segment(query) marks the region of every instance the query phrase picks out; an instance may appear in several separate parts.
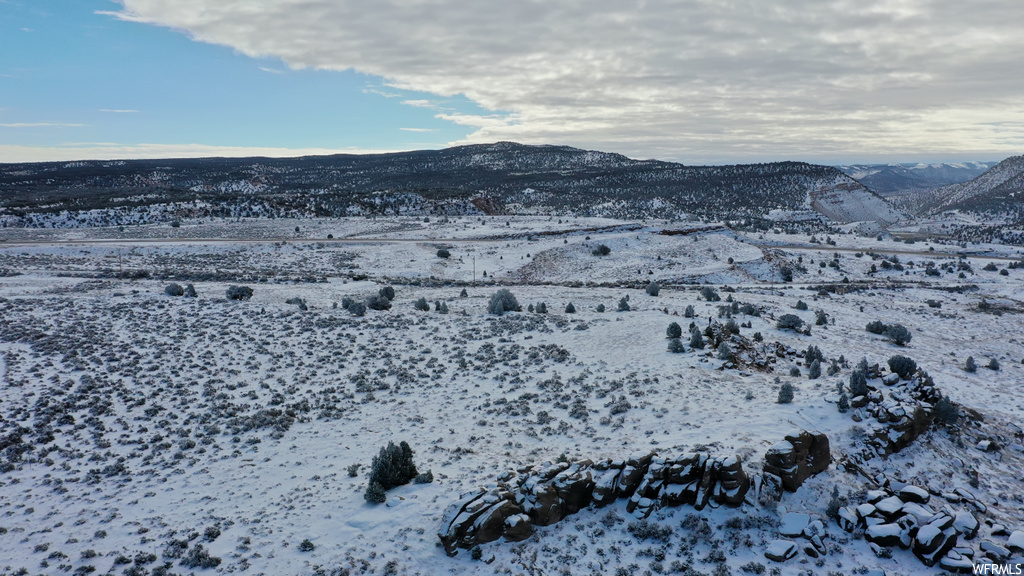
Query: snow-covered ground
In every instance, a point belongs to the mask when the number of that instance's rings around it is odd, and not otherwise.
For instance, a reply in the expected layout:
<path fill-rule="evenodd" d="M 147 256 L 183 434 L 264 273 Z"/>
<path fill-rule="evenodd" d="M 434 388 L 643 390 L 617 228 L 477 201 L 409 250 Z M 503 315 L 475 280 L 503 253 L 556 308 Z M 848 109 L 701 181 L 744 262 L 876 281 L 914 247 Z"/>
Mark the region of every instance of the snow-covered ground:
<path fill-rule="evenodd" d="M 1006 543 L 985 521 L 1024 530 L 1024 448 L 1018 423 L 1024 421 L 1024 270 L 992 256 L 938 257 L 959 247 L 836 235 L 834 246 L 795 235 L 738 233 L 704 224 L 575 219 L 471 217 L 446 220 L 413 219 L 212 222 L 115 230 L 0 231 L 0 454 L 0 574 L 124 573 L 379 574 L 744 574 L 764 565 L 783 574 L 854 574 L 863 567 L 899 574 L 936 574 L 903 549 L 885 558 L 829 520 L 830 554 L 775 563 L 763 557 L 783 513 L 798 510 L 823 517 L 834 486 L 845 496 L 870 487 L 863 478 L 834 465 L 773 507 L 664 508 L 649 519 L 673 531 L 655 539 L 638 530 L 623 501 L 599 510 L 585 509 L 521 542 L 485 544 L 481 560 L 444 554 L 436 534 L 446 506 L 510 468 L 557 459 L 621 458 L 641 449 L 672 456 L 695 450 L 742 457 L 748 472 L 757 472 L 766 450 L 797 428 L 826 432 L 836 460 L 859 449 L 866 426 L 837 411 L 838 389 L 859 359 L 883 365 L 895 353 L 913 358 L 954 402 L 985 417 L 983 422 L 932 430 L 903 452 L 872 461 L 873 471 L 941 493 L 970 489 L 985 505 L 979 538 Z M 731 368 L 712 350 L 667 351 L 666 329 L 671 322 L 703 328 L 724 314 L 745 325 L 740 332 L 800 353 L 778 356 L 771 372 Z M 434 482 L 395 487 L 380 506 L 363 500 L 372 458 L 390 441 L 408 441 L 420 472 L 431 470 Z M 387 284 L 396 290 L 391 309 L 354 316 L 342 307 L 343 299 L 365 300 Z M 846 359 L 838 374 L 809 379 L 802 352 L 813 344 L 830 360 Z M 900 347 L 864 329 L 873 320 L 906 325 L 913 339 Z M 501 286 L 511 289 L 524 311 L 488 315 L 488 298 Z M 782 314 L 796 314 L 811 326 L 810 335 L 775 328 Z M 181 563 L 200 546 L 221 563 L 208 569 Z M 194 285 L 198 298 L 167 296 L 163 289 L 172 281 Z M 224 290 L 235 283 L 253 287 L 251 301 L 227 301 Z M 796 390 L 792 404 L 777 404 L 779 386 L 789 382 Z M 974 447 L 983 439 L 996 439 L 1000 450 L 985 452 Z M 759 316 L 731 311 L 731 300 L 757 309 Z M 702 284 L 712 284 L 722 301 L 701 298 Z M 894 255 L 903 270 L 881 268 L 882 257 Z M 643 290 L 653 280 L 663 285 L 657 297 Z M 782 267 L 794 269 L 793 283 L 781 282 Z M 969 355 L 980 365 L 974 373 L 962 369 Z M 432 306 L 427 312 L 413 306 L 422 297 Z M 547 315 L 527 311 L 543 301 Z M 815 325 L 818 309 L 829 319 Z"/>

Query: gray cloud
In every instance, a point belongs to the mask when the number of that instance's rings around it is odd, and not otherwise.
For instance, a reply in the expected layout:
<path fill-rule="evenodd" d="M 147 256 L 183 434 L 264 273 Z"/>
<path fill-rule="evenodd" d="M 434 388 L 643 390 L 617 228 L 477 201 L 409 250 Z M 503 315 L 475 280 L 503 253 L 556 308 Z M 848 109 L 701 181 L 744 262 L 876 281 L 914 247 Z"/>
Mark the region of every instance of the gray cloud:
<path fill-rule="evenodd" d="M 195 0 L 123 0 L 119 18 L 174 28 L 200 41 L 226 45 L 252 57 L 277 56 L 294 68 L 351 69 L 385 78 L 393 87 L 447 96 L 462 94 L 497 114 L 478 117 L 440 113 L 441 118 L 476 128 L 467 142 L 510 140 L 532 143 L 560 143 L 687 162 L 782 159 L 860 159 L 920 155 L 1000 157 L 1019 152 L 1024 142 L 1024 75 L 1018 74 L 1024 49 L 1024 4 L 1014 0 L 796 0 L 780 2 L 757 0 L 524 0 L 496 3 L 467 0 Z"/>

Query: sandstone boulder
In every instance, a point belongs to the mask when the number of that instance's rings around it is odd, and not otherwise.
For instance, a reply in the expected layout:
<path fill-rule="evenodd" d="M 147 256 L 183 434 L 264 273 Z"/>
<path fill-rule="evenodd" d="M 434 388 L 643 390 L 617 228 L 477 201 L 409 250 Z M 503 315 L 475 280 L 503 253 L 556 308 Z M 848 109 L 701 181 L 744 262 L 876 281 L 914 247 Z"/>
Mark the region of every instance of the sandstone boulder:
<path fill-rule="evenodd" d="M 794 542 L 785 540 L 775 540 L 770 543 L 764 553 L 765 557 L 776 562 L 783 562 L 796 556 L 797 552 L 797 547 Z"/>
<path fill-rule="evenodd" d="M 770 448 L 766 454 L 764 470 L 780 477 L 785 490 L 793 492 L 797 490 L 807 478 L 826 469 L 831 462 L 830 446 L 827 436 L 821 433 L 814 433 L 806 431 L 802 431 L 798 433 L 786 436 L 784 441 Z"/>

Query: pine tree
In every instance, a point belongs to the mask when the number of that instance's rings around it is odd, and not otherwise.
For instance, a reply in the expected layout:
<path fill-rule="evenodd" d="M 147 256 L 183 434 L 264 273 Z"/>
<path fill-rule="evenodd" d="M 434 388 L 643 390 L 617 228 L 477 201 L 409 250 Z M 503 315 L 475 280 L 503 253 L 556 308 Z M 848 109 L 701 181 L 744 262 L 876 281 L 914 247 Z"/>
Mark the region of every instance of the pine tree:
<path fill-rule="evenodd" d="M 840 396 L 838 402 L 838 411 L 841 413 L 846 413 L 850 407 L 849 398 L 846 392 L 842 392 Z"/>
<path fill-rule="evenodd" d="M 406 484 L 418 475 L 413 460 L 413 451 L 406 441 L 402 441 L 399 445 L 389 442 L 387 446 L 381 449 L 378 455 L 373 460 L 369 480 L 371 486 L 376 483 L 385 491 L 397 486 Z"/>
<path fill-rule="evenodd" d="M 680 325 L 675 322 L 671 322 L 666 331 L 667 338 L 674 339 L 681 338 L 682 334 L 682 329 Z"/>
<path fill-rule="evenodd" d="M 491 296 L 488 307 L 488 312 L 500 316 L 505 312 L 516 311 L 520 310 L 520 306 L 514 295 L 507 289 L 501 288 Z"/>
<path fill-rule="evenodd" d="M 899 324 L 887 325 L 885 332 L 885 338 L 900 346 L 904 346 L 911 341 L 912 335 L 907 328 Z"/>
<path fill-rule="evenodd" d="M 794 398 L 794 388 L 792 384 L 788 383 L 785 383 L 780 386 L 777 401 L 777 403 L 782 404 L 788 404 L 792 402 Z"/>
<path fill-rule="evenodd" d="M 908 357 L 899 355 L 895 355 L 890 357 L 887 363 L 891 371 L 892 372 L 898 375 L 903 379 L 908 379 L 916 372 L 917 366 L 915 361 Z"/>
<path fill-rule="evenodd" d="M 386 492 L 380 484 L 375 482 L 371 482 L 364 493 L 364 499 L 368 502 L 375 504 L 385 503 L 386 499 Z"/>
<path fill-rule="evenodd" d="M 859 368 L 851 373 L 849 381 L 849 388 L 850 392 L 854 397 L 867 395 L 869 391 L 867 383 L 866 373 Z"/>
<path fill-rule="evenodd" d="M 820 360 L 816 359 L 810 363 L 808 374 L 808 378 L 813 380 L 818 379 L 821 375 L 821 364 Z"/>
<path fill-rule="evenodd" d="M 696 349 L 702 349 L 706 346 L 702 335 L 699 330 L 695 330 L 691 332 L 690 347 Z"/>
<path fill-rule="evenodd" d="M 974 373 L 977 369 L 977 365 L 973 357 L 974 356 L 968 356 L 964 366 L 964 370 L 969 373 Z"/>

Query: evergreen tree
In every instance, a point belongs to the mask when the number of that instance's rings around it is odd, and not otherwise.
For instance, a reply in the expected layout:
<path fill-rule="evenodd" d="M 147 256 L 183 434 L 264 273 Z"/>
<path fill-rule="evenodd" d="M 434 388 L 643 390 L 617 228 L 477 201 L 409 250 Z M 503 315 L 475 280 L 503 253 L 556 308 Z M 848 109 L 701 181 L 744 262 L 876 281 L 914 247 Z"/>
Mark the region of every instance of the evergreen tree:
<path fill-rule="evenodd" d="M 804 323 L 800 317 L 793 314 L 782 314 L 777 320 L 776 326 L 780 329 L 800 330 Z"/>
<path fill-rule="evenodd" d="M 866 326 L 866 330 L 871 333 L 880 335 L 885 333 L 887 326 L 880 321 L 876 320 L 875 321 L 869 322 Z"/>
<path fill-rule="evenodd" d="M 666 331 L 667 338 L 674 339 L 681 338 L 682 334 L 682 329 L 680 325 L 675 322 L 671 322 Z"/>
<path fill-rule="evenodd" d="M 368 298 L 365 303 L 366 307 L 373 310 L 381 311 L 390 310 L 392 306 L 391 299 L 387 298 L 382 292 L 381 294 L 374 295 Z"/>
<path fill-rule="evenodd" d="M 369 485 L 378 484 L 386 491 L 394 487 L 406 484 L 418 475 L 413 460 L 413 451 L 406 441 L 402 441 L 399 445 L 389 442 L 387 446 L 381 449 L 379 453 L 373 460 L 369 480 Z"/>
<path fill-rule="evenodd" d="M 974 373 L 977 369 L 977 365 L 973 357 L 974 356 L 968 356 L 963 369 L 969 373 Z"/>
<path fill-rule="evenodd" d="M 708 286 L 704 286 L 700 291 L 701 296 L 707 301 L 710 302 L 720 301 L 721 299 L 718 293 L 712 288 Z"/>
<path fill-rule="evenodd" d="M 816 359 L 810 363 L 808 374 L 808 378 L 813 380 L 818 379 L 821 375 L 821 364 L 820 360 Z"/>
<path fill-rule="evenodd" d="M 948 395 L 938 401 L 934 407 L 935 420 L 940 424 L 948 427 L 956 424 L 960 417 L 959 409 L 950 401 Z"/>
<path fill-rule="evenodd" d="M 728 332 L 732 334 L 736 334 L 736 335 L 740 334 L 740 328 L 738 324 L 737 324 L 735 320 L 730 318 L 724 325 L 724 329 Z"/>
<path fill-rule="evenodd" d="M 791 383 L 785 383 L 780 386 L 778 394 L 777 403 L 782 404 L 788 404 L 792 402 L 794 398 L 794 391 L 795 389 Z"/>
<path fill-rule="evenodd" d="M 730 346 L 725 342 L 721 342 L 717 348 L 717 357 L 722 360 L 729 361 L 733 359 L 734 354 Z"/>
<path fill-rule="evenodd" d="M 227 300 L 249 300 L 253 294 L 253 289 L 247 286 L 240 286 L 232 285 L 227 288 L 226 293 Z"/>
<path fill-rule="evenodd" d="M 849 381 L 849 388 L 850 392 L 854 397 L 867 395 L 869 391 L 867 383 L 866 373 L 859 368 L 851 373 Z"/>
<path fill-rule="evenodd" d="M 899 355 L 895 355 L 889 358 L 888 363 L 890 371 L 898 375 L 903 379 L 908 379 L 917 371 L 917 366 L 915 361 L 908 357 Z"/>
<path fill-rule="evenodd" d="M 364 493 L 364 499 L 368 502 L 375 504 L 385 503 L 386 499 L 386 492 L 380 484 L 375 482 L 371 482 Z"/>
<path fill-rule="evenodd" d="M 501 288 L 491 296 L 488 307 L 489 314 L 501 315 L 505 312 L 518 311 L 521 309 L 519 304 L 514 295 L 507 289 Z"/>
<path fill-rule="evenodd" d="M 838 411 L 841 413 L 846 413 L 850 407 L 849 398 L 846 392 L 842 392 L 840 396 L 838 402 Z"/>
<path fill-rule="evenodd" d="M 899 324 L 887 325 L 885 332 L 885 338 L 900 346 L 904 346 L 911 341 L 912 335 L 907 328 Z"/>
<path fill-rule="evenodd" d="M 702 349 L 705 347 L 705 343 L 701 333 L 698 329 L 691 332 L 690 347 L 694 349 Z"/>

